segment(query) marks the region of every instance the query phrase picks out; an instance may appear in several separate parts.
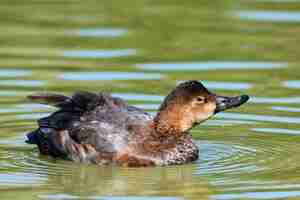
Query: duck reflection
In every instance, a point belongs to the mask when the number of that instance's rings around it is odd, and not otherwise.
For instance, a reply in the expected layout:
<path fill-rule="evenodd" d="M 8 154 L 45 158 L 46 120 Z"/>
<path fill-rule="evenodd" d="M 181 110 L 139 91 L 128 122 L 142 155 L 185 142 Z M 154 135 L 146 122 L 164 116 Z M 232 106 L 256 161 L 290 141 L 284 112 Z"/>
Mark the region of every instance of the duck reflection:
<path fill-rule="evenodd" d="M 89 165 L 80 165 L 72 166 L 72 162 L 64 161 L 71 165 L 63 170 L 59 171 L 56 175 L 49 175 L 49 183 L 55 188 L 56 194 L 51 194 L 43 195 L 43 198 L 50 199 L 72 199 L 76 198 L 95 199 L 177 199 L 199 199 L 199 195 L 203 199 L 208 199 L 211 191 L 207 182 L 193 173 L 196 171 L 196 164 L 185 165 L 181 166 L 160 167 L 140 168 L 123 168 L 111 166 L 102 167 Z"/>

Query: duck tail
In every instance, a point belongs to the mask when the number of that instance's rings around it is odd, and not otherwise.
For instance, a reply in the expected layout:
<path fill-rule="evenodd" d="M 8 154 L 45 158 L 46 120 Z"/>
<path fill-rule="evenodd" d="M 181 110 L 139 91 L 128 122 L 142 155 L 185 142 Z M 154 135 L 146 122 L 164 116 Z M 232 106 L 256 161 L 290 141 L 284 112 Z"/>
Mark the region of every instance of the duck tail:
<path fill-rule="evenodd" d="M 100 96 L 94 93 L 87 92 L 83 91 L 81 91 L 74 93 L 73 97 L 68 97 L 60 94 L 44 93 L 29 95 L 27 98 L 31 101 L 37 102 L 43 104 L 51 105 L 55 107 L 60 108 L 65 111 L 84 111 L 92 109 L 100 102 L 101 102 L 101 94 Z"/>
<path fill-rule="evenodd" d="M 31 144 L 38 144 L 38 138 L 37 133 L 38 135 L 38 130 L 34 130 L 36 131 L 31 132 L 27 134 L 26 133 L 27 140 L 25 140 L 26 143 Z"/>
<path fill-rule="evenodd" d="M 49 145 L 47 139 L 47 135 L 42 132 L 40 128 L 39 128 L 34 131 L 29 133 L 26 135 L 27 139 L 25 142 L 29 144 L 36 144 L 38 146 L 39 150 L 42 154 L 48 155 L 49 153 Z"/>
<path fill-rule="evenodd" d="M 71 102 L 71 98 L 63 95 L 58 94 L 46 93 L 37 93 L 39 94 L 30 95 L 26 97 L 31 101 L 36 102 L 43 104 L 51 105 L 59 108 L 64 107 L 62 106 L 68 102 L 72 103 Z"/>

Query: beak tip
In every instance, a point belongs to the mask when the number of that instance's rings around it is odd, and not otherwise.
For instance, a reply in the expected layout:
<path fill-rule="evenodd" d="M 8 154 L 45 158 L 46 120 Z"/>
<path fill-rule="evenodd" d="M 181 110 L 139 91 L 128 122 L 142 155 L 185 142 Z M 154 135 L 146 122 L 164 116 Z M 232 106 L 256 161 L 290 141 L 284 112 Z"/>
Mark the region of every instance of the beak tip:
<path fill-rule="evenodd" d="M 217 98 L 217 104 L 215 112 L 216 113 L 232 108 L 238 107 L 242 105 L 247 102 L 250 98 L 248 95 L 239 95 L 241 96 L 229 97 L 217 96 L 218 99 L 219 97 L 219 102 Z"/>

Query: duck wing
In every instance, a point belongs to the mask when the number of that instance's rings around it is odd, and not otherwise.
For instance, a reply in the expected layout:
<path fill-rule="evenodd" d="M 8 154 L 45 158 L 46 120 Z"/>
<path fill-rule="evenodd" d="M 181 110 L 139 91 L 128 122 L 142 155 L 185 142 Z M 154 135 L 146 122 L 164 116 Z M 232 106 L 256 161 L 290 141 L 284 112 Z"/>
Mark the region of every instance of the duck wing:
<path fill-rule="evenodd" d="M 40 94 L 29 96 L 29 99 L 36 102 L 52 105 L 60 109 L 48 116 L 38 120 L 39 127 L 32 132 L 27 134 L 27 143 L 36 144 L 42 154 L 46 154 L 55 157 L 60 157 L 79 162 L 102 164 L 111 163 L 113 157 L 116 153 L 124 150 L 129 145 L 131 138 L 138 134 L 142 134 L 143 127 L 147 127 L 147 123 L 152 119 L 152 116 L 140 109 L 132 106 L 128 106 L 123 100 L 103 93 L 98 94 L 87 92 L 76 92 L 73 96 L 69 97 L 58 94 Z"/>
<path fill-rule="evenodd" d="M 27 98 L 33 101 L 52 105 L 61 109 L 44 118 L 38 120 L 38 129 L 26 135 L 28 139 L 26 142 L 32 144 L 37 144 L 41 153 L 49 154 L 55 157 L 68 157 L 74 160 L 79 160 L 84 162 L 88 159 L 95 159 L 99 153 L 103 154 L 103 152 L 113 152 L 112 141 L 105 140 L 109 134 L 113 133 L 117 134 L 118 126 L 113 124 L 117 115 L 122 118 L 122 115 L 118 115 L 119 110 L 125 110 L 121 108 L 126 108 L 127 104 L 122 100 L 103 93 L 97 94 L 86 92 L 76 92 L 71 98 L 60 94 L 42 94 L 32 95 Z M 112 125 L 110 129 L 106 129 L 108 125 Z M 106 124 L 100 122 L 106 120 Z"/>

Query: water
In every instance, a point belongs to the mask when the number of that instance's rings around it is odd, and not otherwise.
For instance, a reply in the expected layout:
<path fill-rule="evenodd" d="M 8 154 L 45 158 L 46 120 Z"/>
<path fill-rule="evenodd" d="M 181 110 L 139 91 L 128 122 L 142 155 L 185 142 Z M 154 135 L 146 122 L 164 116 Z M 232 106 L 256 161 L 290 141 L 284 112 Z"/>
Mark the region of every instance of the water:
<path fill-rule="evenodd" d="M 298 89 L 300 88 L 300 81 L 298 80 L 289 80 L 291 81 L 287 81 L 283 83 L 283 85 L 289 88 L 293 88 Z"/>
<path fill-rule="evenodd" d="M 114 49 L 112 50 L 81 50 L 65 51 L 63 54 L 64 57 L 85 58 L 105 58 L 122 57 L 126 56 L 135 55 L 136 54 L 136 50 L 132 49 L 120 49 L 114 50 Z"/>
<path fill-rule="evenodd" d="M 226 69 L 230 70 L 239 69 L 249 70 L 254 69 L 264 69 L 282 68 L 286 67 L 287 63 L 282 63 L 260 62 L 235 62 L 231 61 L 215 62 L 209 61 L 211 62 L 194 62 L 186 63 L 182 62 L 174 63 L 155 63 L 137 64 L 137 67 L 146 70 L 151 70 L 172 71 L 184 71 L 191 70 L 189 71 L 216 70 L 222 70 Z"/>
<path fill-rule="evenodd" d="M 279 11 L 240 11 L 238 14 L 239 17 L 244 20 L 249 20 L 264 21 L 283 22 L 290 22 L 299 23 L 300 21 L 300 12 Z"/>
<path fill-rule="evenodd" d="M 27 76 L 31 75 L 31 71 L 26 70 L 10 69 L 1 69 L 0 72 L 0 77 L 12 77 Z"/>
<path fill-rule="evenodd" d="M 131 72 L 67 72 L 69 73 L 64 73 L 59 77 L 66 80 L 75 80 L 80 81 L 78 80 L 84 81 L 111 80 L 152 80 L 159 79 L 163 78 L 163 76 L 159 74 L 153 73 Z"/>
<path fill-rule="evenodd" d="M 0 199 L 58 199 L 145 200 L 194 200 L 213 199 L 220 200 L 243 199 L 300 199 L 300 179 L 298 175 L 300 168 L 300 109 L 299 26 L 300 0 L 215 1 L 116 1 L 79 1 L 71 0 L 63 2 L 55 1 L 14 1 L 2 0 L 0 8 L 1 29 L 0 36 L 0 123 Z M 182 80 L 202 80 L 204 84 L 214 92 L 226 95 L 249 94 L 251 98 L 250 102 L 240 108 L 221 113 L 191 131 L 200 151 L 200 157 L 195 163 L 179 166 L 141 168 L 101 167 L 90 165 L 80 165 L 39 155 L 36 147 L 25 144 L 25 134 L 36 127 L 36 119 L 47 115 L 55 109 L 48 106 L 31 103 L 25 97 L 36 92 L 55 92 L 69 94 L 76 90 L 104 91 L 127 100 L 130 104 L 144 109 L 154 115 L 165 95 Z"/>
<path fill-rule="evenodd" d="M 66 32 L 66 34 L 71 36 L 88 37 L 103 37 L 107 38 L 114 37 L 119 37 L 124 35 L 128 33 L 129 32 L 125 29 L 117 28 L 87 28 L 85 29 L 75 30 Z"/>
<path fill-rule="evenodd" d="M 298 135 L 300 134 L 300 131 L 298 130 L 283 129 L 279 128 L 253 128 L 252 130 L 256 132 L 268 133 L 275 134 L 273 133 L 283 134 Z"/>

